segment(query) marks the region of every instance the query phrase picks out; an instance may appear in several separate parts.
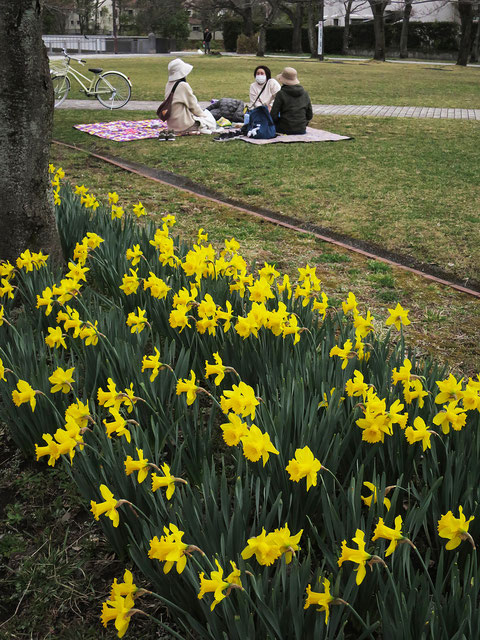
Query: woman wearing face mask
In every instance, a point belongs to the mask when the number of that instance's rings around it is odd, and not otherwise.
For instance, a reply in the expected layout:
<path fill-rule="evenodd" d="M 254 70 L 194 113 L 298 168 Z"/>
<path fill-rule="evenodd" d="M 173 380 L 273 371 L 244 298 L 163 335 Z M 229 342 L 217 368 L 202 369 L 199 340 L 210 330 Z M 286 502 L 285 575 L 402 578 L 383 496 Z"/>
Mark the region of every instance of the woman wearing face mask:
<path fill-rule="evenodd" d="M 277 93 L 281 88 L 279 83 L 271 77 L 271 71 L 267 66 L 259 65 L 253 73 L 255 80 L 250 86 L 250 101 L 249 108 L 251 109 L 264 105 L 270 110 Z"/>

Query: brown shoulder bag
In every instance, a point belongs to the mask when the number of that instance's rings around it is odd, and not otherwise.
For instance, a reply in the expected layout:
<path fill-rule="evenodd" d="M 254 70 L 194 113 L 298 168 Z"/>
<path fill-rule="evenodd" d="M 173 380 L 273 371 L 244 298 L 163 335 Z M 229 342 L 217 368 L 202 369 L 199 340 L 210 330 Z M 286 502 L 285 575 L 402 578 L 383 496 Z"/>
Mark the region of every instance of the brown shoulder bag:
<path fill-rule="evenodd" d="M 159 119 L 165 121 L 169 119 L 171 115 L 171 109 L 173 98 L 174 93 L 177 87 L 182 80 L 183 79 L 176 81 L 171 91 L 165 100 L 161 103 L 156 112 Z"/>

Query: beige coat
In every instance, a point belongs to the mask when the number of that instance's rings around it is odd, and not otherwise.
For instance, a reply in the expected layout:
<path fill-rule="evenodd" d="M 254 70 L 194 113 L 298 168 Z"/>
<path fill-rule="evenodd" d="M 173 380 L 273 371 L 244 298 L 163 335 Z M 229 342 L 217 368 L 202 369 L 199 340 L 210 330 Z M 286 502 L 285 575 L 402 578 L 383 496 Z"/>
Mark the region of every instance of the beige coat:
<path fill-rule="evenodd" d="M 281 88 L 279 83 L 273 77 L 267 81 L 264 91 L 261 94 L 260 98 L 256 100 L 262 90 L 263 86 L 254 81 L 250 86 L 250 107 L 252 108 L 264 105 L 271 109 L 276 95 Z"/>
<path fill-rule="evenodd" d="M 167 121 L 168 128 L 180 132 L 184 131 L 193 126 L 198 119 L 203 117 L 204 113 L 197 100 L 190 85 L 186 82 L 181 82 L 176 89 L 173 98 L 171 110 L 171 116 Z M 166 84 L 165 91 L 165 98 L 169 95 L 175 83 L 171 81 Z"/>

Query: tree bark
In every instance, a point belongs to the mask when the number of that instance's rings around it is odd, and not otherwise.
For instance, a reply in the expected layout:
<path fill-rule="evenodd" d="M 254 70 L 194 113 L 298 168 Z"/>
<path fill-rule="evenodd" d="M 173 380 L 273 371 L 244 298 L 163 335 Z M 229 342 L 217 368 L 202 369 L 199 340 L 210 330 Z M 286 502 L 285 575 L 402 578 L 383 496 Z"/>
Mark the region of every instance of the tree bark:
<path fill-rule="evenodd" d="M 53 122 L 53 108 L 54 100 L 46 50 L 41 37 L 42 29 L 40 0 L 0 0 L 0 108 L 0 191 L 2 199 L 0 210 L 0 259 L 13 261 L 27 248 L 34 251 L 42 250 L 56 257 L 60 256 L 59 240 L 55 220 L 51 187 L 48 174 L 49 152 Z"/>
<path fill-rule="evenodd" d="M 316 25 L 316 6 L 312 0 L 307 4 L 307 19 L 308 35 L 311 58 L 318 58 L 318 35 Z"/>
<path fill-rule="evenodd" d="M 368 0 L 373 14 L 374 22 L 375 47 L 374 56 L 374 60 L 385 61 L 385 38 L 384 17 L 384 13 L 387 2 L 384 0 Z"/>
<path fill-rule="evenodd" d="M 353 0 L 348 0 L 345 4 L 345 8 L 344 29 L 343 34 L 342 53 L 347 54 L 349 49 L 350 25 L 350 18 Z"/>
<path fill-rule="evenodd" d="M 400 58 L 408 58 L 408 31 L 410 18 L 412 10 L 412 0 L 405 0 L 404 10 L 403 14 L 402 27 L 400 38 Z"/>
<path fill-rule="evenodd" d="M 469 58 L 471 46 L 471 38 L 473 15 L 473 9 L 472 0 L 459 0 L 458 5 L 458 9 L 461 21 L 461 36 L 457 60 L 457 65 L 466 66 Z"/>

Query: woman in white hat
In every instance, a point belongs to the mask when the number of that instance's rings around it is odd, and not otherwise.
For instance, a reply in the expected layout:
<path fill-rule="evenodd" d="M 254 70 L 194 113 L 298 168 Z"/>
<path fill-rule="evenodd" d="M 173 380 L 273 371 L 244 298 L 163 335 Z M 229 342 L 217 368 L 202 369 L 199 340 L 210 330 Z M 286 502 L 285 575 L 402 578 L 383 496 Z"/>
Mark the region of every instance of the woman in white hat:
<path fill-rule="evenodd" d="M 191 87 L 186 80 L 186 76 L 188 76 L 194 67 L 178 58 L 171 61 L 168 66 L 168 81 L 165 88 L 165 98 L 167 98 L 177 82 L 180 81 L 177 85 L 174 92 L 171 109 L 171 114 L 167 121 L 168 128 L 178 133 L 185 133 L 198 130 L 202 132 L 209 133 L 216 128 L 215 121 L 213 117 L 210 113 L 206 114 L 200 106 L 195 96 Z"/>
<path fill-rule="evenodd" d="M 276 77 L 282 86 L 276 95 L 271 111 L 271 115 L 278 133 L 291 134 L 305 134 L 307 125 L 314 115 L 309 95 L 300 84 L 297 75 L 297 71 L 293 68 L 289 67 L 285 67 L 282 72 Z"/>

